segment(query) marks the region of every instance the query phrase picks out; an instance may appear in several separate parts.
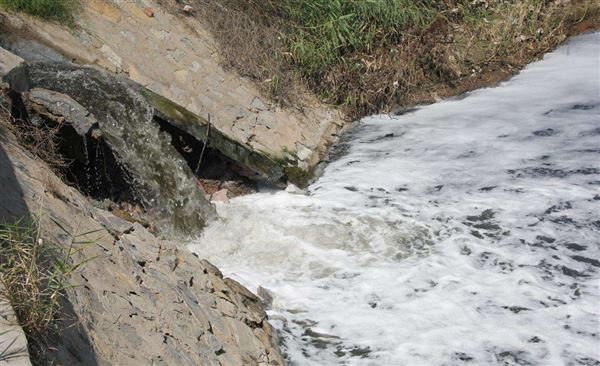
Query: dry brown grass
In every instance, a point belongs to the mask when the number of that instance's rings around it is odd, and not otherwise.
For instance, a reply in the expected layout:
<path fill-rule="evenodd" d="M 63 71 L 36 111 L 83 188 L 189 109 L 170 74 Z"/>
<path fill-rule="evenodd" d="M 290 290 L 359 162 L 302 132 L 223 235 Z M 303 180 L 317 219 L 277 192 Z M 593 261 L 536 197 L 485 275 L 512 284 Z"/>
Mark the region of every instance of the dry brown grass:
<path fill-rule="evenodd" d="M 211 30 L 219 44 L 225 64 L 236 69 L 243 75 L 254 79 L 264 92 L 280 102 L 298 103 L 294 96 L 306 86 L 314 91 L 324 102 L 342 106 L 350 119 L 377 112 L 386 111 L 396 106 L 427 102 L 499 81 L 558 45 L 582 23 L 600 24 L 600 4 L 595 0 L 526 0 L 522 1 L 502 0 L 447 0 L 436 2 L 421 2 L 417 11 L 422 11 L 421 21 L 409 23 L 400 28 L 383 24 L 381 29 L 370 29 L 372 35 L 365 41 L 355 29 L 344 29 L 342 34 L 358 38 L 342 47 L 320 47 L 321 36 L 303 20 L 303 13 L 291 15 L 288 10 L 307 11 L 306 18 L 314 22 L 328 5 L 322 1 L 260 0 L 225 0 L 221 1 L 193 0 L 195 15 Z M 384 1 L 388 7 L 401 1 Z M 321 56 L 318 52 L 330 52 Z M 346 5 L 365 7 L 369 5 Z M 345 0 L 335 0 L 343 4 Z"/>
<path fill-rule="evenodd" d="M 43 362 L 45 352 L 51 342 L 50 337 L 59 330 L 59 325 L 62 318 L 62 305 L 65 294 L 69 287 L 68 282 L 68 277 L 91 259 L 85 259 L 75 263 L 72 258 L 84 250 L 91 242 L 77 240 L 81 237 L 90 234 L 72 235 L 65 230 L 65 235 L 71 239 L 64 247 L 42 238 L 37 219 L 29 217 L 25 217 L 12 222 L 0 222 L 0 281 L 6 290 L 6 296 L 10 302 L 17 316 L 19 323 L 24 330 L 30 344 L 30 351 L 35 361 Z"/>
<path fill-rule="evenodd" d="M 263 0 L 224 0 L 220 1 L 204 0 L 189 0 L 194 9 L 194 16 L 203 21 L 219 44 L 219 51 L 226 67 L 234 69 L 241 75 L 255 81 L 260 91 L 282 105 L 290 105 L 297 101 L 295 97 L 302 86 L 300 75 L 289 61 L 289 55 L 286 51 L 286 46 L 280 34 L 279 20 L 267 11 Z M 159 0 L 162 6 L 180 14 L 180 6 L 169 0 Z"/>
<path fill-rule="evenodd" d="M 62 308 L 69 286 L 68 277 L 93 258 L 85 258 L 83 251 L 92 241 L 82 239 L 94 232 L 78 234 L 78 227 L 73 234 L 51 218 L 48 220 L 61 231 L 60 236 L 66 238 L 59 244 L 42 236 L 39 217 L 27 216 L 13 221 L 0 221 L 0 282 L 6 290 L 6 297 L 15 311 L 19 324 L 24 330 L 29 342 L 29 350 L 34 364 L 46 364 L 49 347 L 53 343 L 52 336 L 59 331 L 61 322 L 67 320 L 72 324 L 74 319 L 66 319 Z M 13 117 L 6 102 L 6 94 L 2 94 L 0 100 L 0 132 L 10 140 L 14 140 L 35 157 L 51 165 L 58 171 L 65 166 L 65 161 L 58 151 L 58 139 L 57 135 L 59 127 L 37 127 Z M 50 171 L 40 171 L 38 178 L 44 185 L 45 191 L 55 196 L 60 196 L 62 181 Z"/>
<path fill-rule="evenodd" d="M 35 222 L 29 219 L 21 219 L 14 223 L 0 223 L 0 280 L 7 290 L 7 295 L 17 314 L 21 326 L 30 334 L 46 335 L 57 315 L 60 287 L 52 285 L 49 291 L 45 289 L 50 281 L 55 281 L 55 276 L 47 269 L 50 264 L 46 249 L 36 227 Z"/>
<path fill-rule="evenodd" d="M 501 5 L 472 14 L 463 14 L 460 22 L 450 16 L 439 19 L 426 30 L 405 34 L 401 42 L 391 47 L 380 47 L 367 54 L 355 53 L 347 56 L 344 61 L 331 68 L 321 82 L 312 86 L 329 101 L 346 107 L 350 117 L 359 117 L 375 112 L 386 111 L 398 105 L 410 105 L 429 102 L 500 81 L 559 45 L 583 19 L 596 19 L 600 25 L 600 4 L 592 1 L 564 4 L 525 1 Z"/>
<path fill-rule="evenodd" d="M 53 125 L 41 123 L 38 125 L 13 117 L 7 107 L 0 104 L 0 127 L 6 128 L 9 131 L 16 137 L 17 142 L 29 152 L 49 165 L 53 172 L 60 176 L 62 171 L 70 164 L 59 151 L 60 139 L 58 135 L 62 125 L 60 122 Z M 6 92 L 0 91 L 1 94 Z"/>

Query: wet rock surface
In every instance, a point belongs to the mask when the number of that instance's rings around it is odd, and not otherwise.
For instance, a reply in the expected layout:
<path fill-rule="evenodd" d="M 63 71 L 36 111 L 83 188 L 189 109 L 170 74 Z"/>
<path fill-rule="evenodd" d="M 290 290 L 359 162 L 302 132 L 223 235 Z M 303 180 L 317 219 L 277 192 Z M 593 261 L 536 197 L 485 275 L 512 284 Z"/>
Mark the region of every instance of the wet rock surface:
<path fill-rule="evenodd" d="M 6 66 L 7 73 L 15 68 L 26 68 L 25 78 L 28 90 L 14 97 L 21 106 L 18 117 L 39 127 L 51 122 L 50 128 L 60 128 L 62 153 L 78 164 L 72 170 L 81 172 L 71 179 L 85 193 L 99 199 L 134 200 L 142 204 L 145 210 L 158 219 L 157 226 L 168 232 L 197 233 L 214 215 L 214 209 L 196 185 L 196 178 L 240 181 L 246 186 L 254 180 L 280 186 L 288 178 L 286 168 L 288 161 L 274 161 L 264 154 L 227 136 L 213 126 L 210 121 L 200 117 L 171 101 L 127 79 L 97 68 L 77 66 L 65 60 L 39 61 L 39 53 L 46 49 L 39 44 L 23 50 L 19 42 L 13 40 L 11 45 L 33 61 L 28 65 L 20 57 L 2 49 L 10 58 L 10 66 Z M 232 186 L 226 196 L 221 193 L 220 201 L 241 194 L 240 187 Z M 71 127 L 70 132 L 62 128 L 65 124 Z"/>
<path fill-rule="evenodd" d="M 13 74 L 15 70 L 26 69 L 23 79 L 31 90 L 24 90 L 19 94 L 15 83 L 4 83 L 6 87 L 12 87 L 17 110 L 12 113 L 24 123 L 56 130 L 59 134 L 60 153 L 70 162 L 69 181 L 86 194 L 100 200 L 107 198 L 117 201 L 139 202 L 164 232 L 190 234 L 197 233 L 215 216 L 214 208 L 197 185 L 196 177 L 239 181 L 242 185 L 223 186 L 229 190 L 216 196 L 222 201 L 243 193 L 244 188 L 252 179 L 278 185 L 285 176 L 283 163 L 274 161 L 263 154 L 226 136 L 207 121 L 165 98 L 127 79 L 94 67 L 81 67 L 64 60 L 47 62 L 37 61 L 29 63 L 2 48 L 3 54 L 10 55 L 2 64 L 3 76 Z M 35 46 L 32 52 L 44 50 L 44 46 Z M 24 51 L 25 55 L 34 61 L 38 58 Z M 201 142 L 195 138 L 199 135 L 205 137 Z"/>
<path fill-rule="evenodd" d="M 99 123 L 92 114 L 80 104 L 67 95 L 57 92 L 40 88 L 34 88 L 27 93 L 27 98 L 32 104 L 42 107 L 37 109 L 38 113 L 49 113 L 54 116 L 59 116 L 72 125 L 79 135 L 84 136 L 90 132 L 93 126 Z"/>
<path fill-rule="evenodd" d="M 119 164 L 123 165 L 130 174 L 131 183 L 138 199 L 162 221 L 158 223 L 167 230 L 172 229 L 185 232 L 193 232 L 202 228 L 214 215 L 213 209 L 196 187 L 194 175 L 188 165 L 172 146 L 169 139 L 153 121 L 154 109 L 148 102 L 123 79 L 100 70 L 58 63 L 34 63 L 29 66 L 30 84 L 34 89 L 31 93 L 38 103 L 58 98 L 56 94 L 46 93 L 42 96 L 38 87 L 67 95 L 82 107 L 80 113 L 74 113 L 75 108 L 59 111 L 63 116 L 76 118 L 87 113 L 86 118 L 96 120 L 103 137 L 115 154 Z M 76 126 L 81 125 L 81 121 L 72 123 Z M 50 102 L 52 108 L 58 104 Z"/>
<path fill-rule="evenodd" d="M 106 211 L 92 207 L 80 193 L 64 184 L 43 164 L 19 147 L 4 127 L 0 125 L 0 149 L 9 158 L 1 164 L 3 201 L 14 199 L 24 201 L 30 212 L 43 212 L 40 223 L 44 237 L 63 246 L 68 246 L 74 236 L 79 252 L 72 257 L 74 263 L 85 261 L 84 265 L 70 276 L 65 307 L 71 309 L 66 316 L 49 357 L 58 364 L 171 365 L 193 364 L 202 365 L 282 365 L 282 358 L 274 343 L 274 335 L 258 298 L 235 281 L 223 277 L 219 270 L 208 262 L 197 258 L 175 243 L 157 239 L 141 225 L 123 220 Z M 0 217 L 9 218 L 15 216 L 0 204 Z M 8 184 L 7 176 L 14 176 L 15 184 Z"/>
<path fill-rule="evenodd" d="M 152 106 L 158 123 L 172 135 L 183 136 L 206 145 L 210 151 L 216 150 L 235 165 L 238 165 L 238 170 L 243 170 L 243 175 L 251 179 L 264 181 L 277 185 L 281 180 L 290 179 L 286 175 L 288 161 L 274 159 L 247 144 L 238 142 L 219 130 L 212 124 L 210 116 L 206 119 L 192 113 L 173 102 L 143 87 L 135 86 Z M 185 152 L 179 152 L 186 156 Z M 198 164 L 192 164 L 195 168 Z"/>

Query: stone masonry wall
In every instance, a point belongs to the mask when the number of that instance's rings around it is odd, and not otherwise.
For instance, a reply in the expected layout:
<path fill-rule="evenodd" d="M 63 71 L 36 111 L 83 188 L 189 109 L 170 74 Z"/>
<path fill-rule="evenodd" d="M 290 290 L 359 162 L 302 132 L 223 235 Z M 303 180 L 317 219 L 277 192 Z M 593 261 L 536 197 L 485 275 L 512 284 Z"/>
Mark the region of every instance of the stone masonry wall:
<path fill-rule="evenodd" d="M 77 15 L 77 26 L 73 29 L 40 21 L 24 15 L 0 13 L 0 41 L 14 53 L 23 55 L 32 46 L 27 42 L 40 42 L 56 51 L 58 55 L 47 53 L 49 58 L 63 56 L 78 63 L 98 65 L 118 73 L 125 73 L 133 80 L 205 118 L 210 113 L 213 125 L 226 134 L 276 159 L 288 159 L 296 163 L 302 170 L 311 170 L 322 160 L 329 145 L 335 141 L 344 123 L 341 114 L 309 95 L 301 96 L 302 103 L 292 108 L 283 108 L 270 103 L 248 79 L 241 77 L 234 71 L 222 68 L 214 40 L 198 19 L 177 17 L 150 0 L 109 0 L 85 0 L 81 13 Z M 143 12 L 146 7 L 153 10 L 152 18 Z M 10 40 L 11 34 L 19 36 L 20 40 Z"/>

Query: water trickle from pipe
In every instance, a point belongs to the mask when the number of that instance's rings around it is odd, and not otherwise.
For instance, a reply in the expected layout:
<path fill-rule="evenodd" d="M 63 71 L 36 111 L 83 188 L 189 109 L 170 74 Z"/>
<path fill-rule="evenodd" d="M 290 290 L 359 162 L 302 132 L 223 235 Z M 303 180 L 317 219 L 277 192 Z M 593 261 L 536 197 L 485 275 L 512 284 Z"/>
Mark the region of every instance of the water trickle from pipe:
<path fill-rule="evenodd" d="M 97 69 L 57 63 L 32 63 L 29 68 L 32 87 L 43 88 L 66 94 L 75 100 L 94 116 L 98 123 L 103 139 L 114 155 L 117 163 L 121 167 L 138 199 L 157 221 L 152 223 L 161 228 L 163 233 L 174 235 L 198 233 L 214 215 L 214 209 L 197 187 L 195 176 L 185 161 L 171 145 L 169 136 L 160 131 L 158 124 L 153 121 L 154 109 L 143 96 L 126 80 Z M 86 175 L 90 172 L 86 169 Z"/>

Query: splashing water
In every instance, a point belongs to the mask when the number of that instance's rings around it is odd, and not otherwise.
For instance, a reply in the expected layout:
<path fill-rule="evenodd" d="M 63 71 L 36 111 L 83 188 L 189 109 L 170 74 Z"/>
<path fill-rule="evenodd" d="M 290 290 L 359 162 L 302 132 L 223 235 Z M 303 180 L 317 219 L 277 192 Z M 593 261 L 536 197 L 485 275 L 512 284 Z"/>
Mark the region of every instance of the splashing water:
<path fill-rule="evenodd" d="M 41 87 L 67 94 L 84 106 L 97 120 L 103 137 L 115 154 L 119 164 L 124 167 L 129 183 L 134 190 L 138 200 L 151 212 L 155 222 L 165 234 L 173 235 L 182 234 L 192 234 L 198 232 L 214 214 L 213 208 L 196 186 L 196 179 L 185 161 L 171 145 L 169 136 L 160 130 L 158 125 L 153 120 L 154 109 L 134 86 L 124 79 L 98 69 L 59 63 L 40 63 L 29 64 L 29 70 L 32 87 Z M 86 177 L 90 179 L 90 170 L 86 168 Z M 89 161 L 86 145 L 85 151 L 86 157 L 85 162 Z"/>
<path fill-rule="evenodd" d="M 329 165 L 324 174 L 310 189 L 309 197 L 282 192 L 254 194 L 217 207 L 222 220 L 211 225 L 200 239 L 190 244 L 190 249 L 216 263 L 228 274 L 255 290 L 259 285 L 270 290 L 274 298 L 271 320 L 280 332 L 290 363 L 300 365 L 342 364 L 357 365 L 455 365 L 468 364 L 539 365 L 595 365 L 599 364 L 600 168 L 600 33 L 576 38 L 499 87 L 472 92 L 461 100 L 449 100 L 397 117 L 380 116 L 364 119 L 352 136 L 345 156 Z"/>

